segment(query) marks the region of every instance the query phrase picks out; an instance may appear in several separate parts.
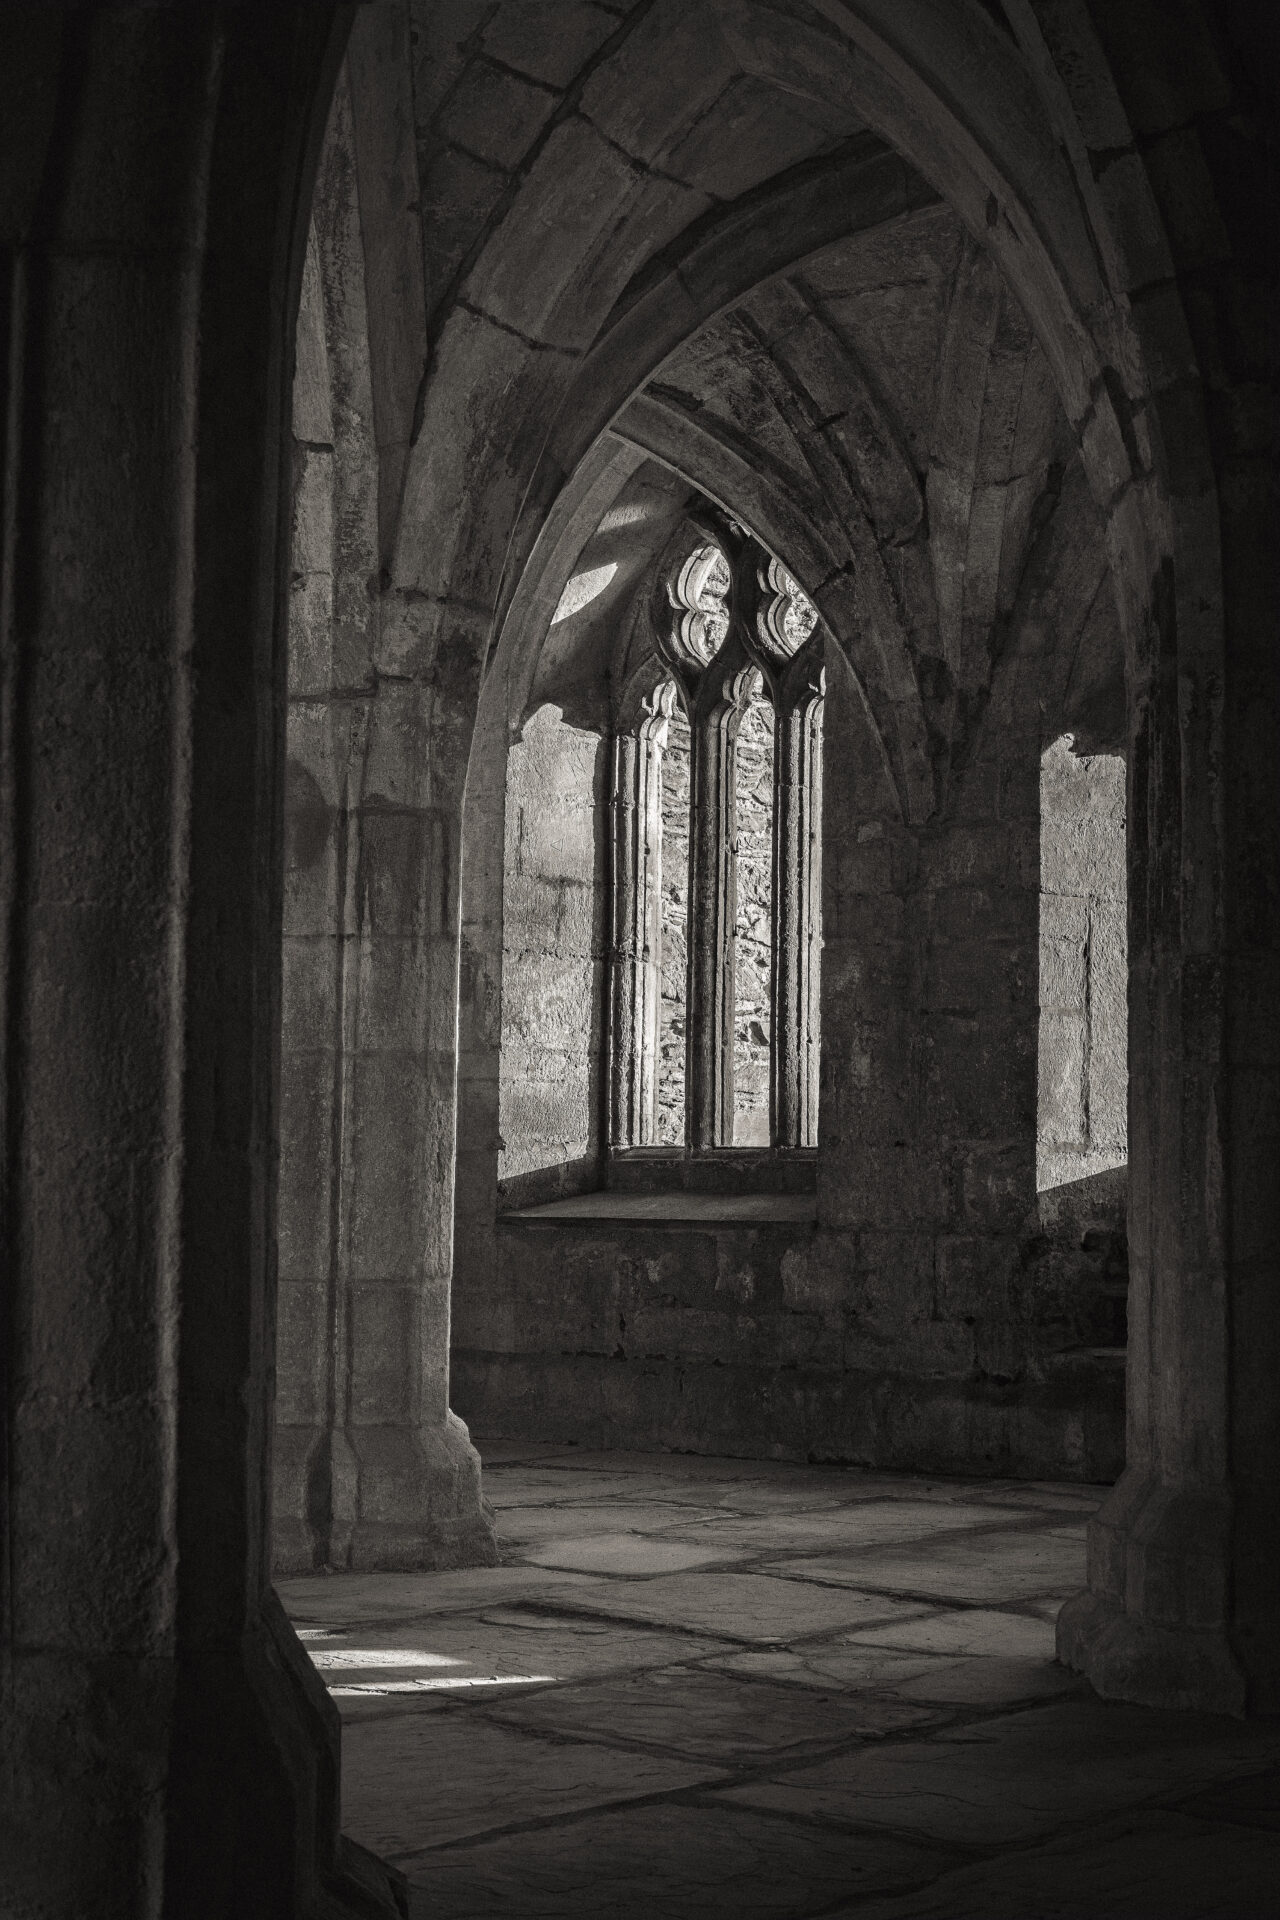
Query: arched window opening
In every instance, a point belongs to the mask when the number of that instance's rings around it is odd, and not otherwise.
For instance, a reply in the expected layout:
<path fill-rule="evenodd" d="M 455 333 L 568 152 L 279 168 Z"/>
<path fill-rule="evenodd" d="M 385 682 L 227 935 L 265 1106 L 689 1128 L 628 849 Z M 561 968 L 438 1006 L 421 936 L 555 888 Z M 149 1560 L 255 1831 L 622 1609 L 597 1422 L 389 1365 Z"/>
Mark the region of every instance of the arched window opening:
<path fill-rule="evenodd" d="M 732 550 L 707 542 L 684 554 L 662 584 L 655 650 L 670 676 L 620 723 L 615 743 L 612 1145 L 616 1149 L 654 1145 L 670 1150 L 815 1146 L 817 1114 L 822 648 L 816 612 L 791 575 L 747 533 L 733 528 Z"/>
<path fill-rule="evenodd" d="M 1043 752 L 1041 774 L 1040 1001 L 1037 1185 L 1041 1192 L 1117 1176 L 1127 1163 L 1127 964 L 1125 848 L 1125 764 L 1113 754 L 1076 755 L 1066 734 Z"/>

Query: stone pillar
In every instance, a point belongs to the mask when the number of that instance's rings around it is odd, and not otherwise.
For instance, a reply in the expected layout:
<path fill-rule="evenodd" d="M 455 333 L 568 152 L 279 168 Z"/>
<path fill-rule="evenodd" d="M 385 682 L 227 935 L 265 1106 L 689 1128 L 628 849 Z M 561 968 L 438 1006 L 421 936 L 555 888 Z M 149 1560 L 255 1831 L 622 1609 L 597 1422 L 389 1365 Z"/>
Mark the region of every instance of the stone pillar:
<path fill-rule="evenodd" d="M 734 1051 L 736 876 L 734 841 L 736 818 L 736 740 L 752 668 L 733 633 L 710 665 L 698 676 L 691 706 L 691 815 L 689 943 L 687 1003 L 686 1138 L 693 1149 L 732 1145 L 734 1118 Z"/>
<path fill-rule="evenodd" d="M 614 945 L 611 969 L 610 1141 L 616 1147 L 651 1146 L 657 1139 L 656 1106 L 661 985 L 662 759 L 675 692 L 674 682 L 665 681 L 649 696 L 644 717 L 616 735 L 613 798 L 613 899 Z"/>
<path fill-rule="evenodd" d="M 284 662 L 282 502 L 290 346 L 314 147 L 339 48 L 327 6 L 77 12 L 6 35 L 7 83 L 28 111 L 32 198 L 24 210 L 20 163 L 2 213 L 10 372 L 4 440 L 4 797 L 6 1132 L 3 1392 L 8 1443 L 4 1638 L 5 1768 L 0 1784 L 0 1876 L 9 1910 L 98 1920 L 396 1914 L 391 1873 L 338 1841 L 338 1716 L 270 1590 L 268 1531 L 274 1313 L 275 1135 Z"/>
<path fill-rule="evenodd" d="M 417 623 L 394 596 L 377 594 L 380 504 L 386 466 L 375 439 L 379 384 L 371 332 L 351 102 L 344 77 L 335 94 L 318 175 L 296 336 L 283 963 L 277 1409 L 273 1496 L 276 1568 L 446 1566 L 492 1560 L 496 1550 L 480 1493 L 478 1457 L 447 1405 L 459 862 L 455 803 L 439 791 L 438 701 L 419 669 Z"/>
<path fill-rule="evenodd" d="M 295 711 L 291 730 L 290 877 L 287 908 L 282 1142 L 280 1422 L 276 1474 L 276 1565 L 280 1569 L 454 1566 L 492 1562 L 497 1550 L 481 1494 L 479 1458 L 448 1403 L 459 897 L 458 822 L 432 784 L 437 755 L 431 696 L 411 682 L 389 681 L 373 693 Z"/>
<path fill-rule="evenodd" d="M 1061 1611 L 1058 1657 L 1083 1671 L 1102 1695 L 1173 1707 L 1270 1714 L 1280 1711 L 1280 1139 L 1280 796 L 1277 791 L 1280 688 L 1275 641 L 1280 607 L 1276 546 L 1274 394 L 1279 356 L 1275 326 L 1242 327 L 1238 316 L 1274 312 L 1278 204 L 1257 170 L 1273 114 L 1278 63 L 1269 15 L 1248 11 L 1225 32 L 1217 9 L 1133 1 L 1082 8 L 1096 41 L 1077 30 L 1067 9 L 1036 8 L 1055 56 L 1061 34 L 1098 180 L 1134 182 L 1144 225 L 1124 205 L 1112 231 L 1135 235 L 1129 311 L 1151 386 L 1125 398 L 1152 454 L 1115 462 L 1114 496 L 1139 495 L 1114 509 L 1109 543 L 1128 614 L 1128 760 L 1130 1275 L 1126 1470 L 1089 1529 L 1089 1589 Z M 1140 524 L 1139 463 L 1149 520 Z"/>
<path fill-rule="evenodd" d="M 773 1140 L 780 1147 L 815 1146 L 817 1141 L 820 1010 L 822 769 L 824 671 L 822 634 L 815 635 L 778 678 L 775 700 L 775 757 L 773 867 Z"/>
<path fill-rule="evenodd" d="M 1017 1286 L 1020 1249 L 1035 1212 L 1038 907 L 1038 714 L 1033 681 L 1018 711 L 997 724 L 990 713 L 981 748 L 932 820 L 903 821 L 859 692 L 844 668 L 829 673 L 825 708 L 827 837 L 824 850 L 822 1151 L 818 1169 L 819 1222 L 856 1238 L 855 1270 L 844 1283 L 851 1306 L 846 1364 L 916 1381 L 882 1440 L 885 1461 L 916 1459 L 985 1459 L 993 1470 L 1013 1470 L 1021 1448 L 1021 1405 L 1031 1343 Z"/>

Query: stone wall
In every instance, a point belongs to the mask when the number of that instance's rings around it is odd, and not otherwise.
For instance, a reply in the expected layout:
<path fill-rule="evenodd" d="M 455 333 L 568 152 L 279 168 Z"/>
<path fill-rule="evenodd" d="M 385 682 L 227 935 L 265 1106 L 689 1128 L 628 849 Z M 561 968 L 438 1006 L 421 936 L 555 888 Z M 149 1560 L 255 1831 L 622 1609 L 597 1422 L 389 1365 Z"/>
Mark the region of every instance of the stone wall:
<path fill-rule="evenodd" d="M 1038 1377 L 975 1378 L 967 1371 L 911 1363 L 912 1323 L 917 1304 L 905 1266 L 888 1270 L 876 1248 L 812 1225 L 754 1220 L 705 1226 L 674 1220 L 533 1223 L 508 1217 L 499 1223 L 494 1288 L 463 1305 L 454 1373 L 454 1398 L 478 1433 L 594 1447 L 634 1447 L 1090 1480 L 1111 1479 L 1122 1464 L 1123 1376 L 1081 1353 L 1102 1331 L 1104 1256 L 1097 1256 L 1094 1292 L 1080 1288 L 1078 1267 L 1032 1253 L 1020 1268 L 1009 1309 L 1009 1343 L 1042 1351 Z"/>
<path fill-rule="evenodd" d="M 499 1219 L 493 1265 L 455 1303 L 454 1391 L 460 1410 L 483 1433 L 601 1445 L 667 1447 L 964 1471 L 1110 1479 L 1123 1463 L 1123 1250 L 1113 1236 L 1117 1194 L 1100 1195 L 1101 1213 L 1059 1207 L 1043 1219 L 1035 1204 L 1039 808 L 1038 690 L 1032 677 L 990 714 L 981 747 L 951 798 L 951 818 L 912 832 L 870 812 L 876 774 L 859 696 L 846 670 L 832 668 L 824 732 L 822 1036 L 824 1075 L 815 1218 L 692 1224 L 654 1198 L 648 1218 L 562 1222 Z"/>
<path fill-rule="evenodd" d="M 500 1179 L 508 1196 L 537 1194 L 537 1177 L 550 1171 L 558 1191 L 564 1169 L 595 1160 L 600 1148 L 607 835 L 601 828 L 606 745 L 598 734 L 569 725 L 555 706 L 544 705 L 530 717 L 508 756 L 504 898 L 503 996 L 500 1065 Z"/>
<path fill-rule="evenodd" d="M 1125 1166 L 1127 1159 L 1127 960 L 1125 854 L 1125 766 L 1117 755 L 1076 756 L 1064 736 L 1043 753 L 1041 780 L 1041 895 L 1039 1085 L 1037 1184 L 1042 1191 Z"/>

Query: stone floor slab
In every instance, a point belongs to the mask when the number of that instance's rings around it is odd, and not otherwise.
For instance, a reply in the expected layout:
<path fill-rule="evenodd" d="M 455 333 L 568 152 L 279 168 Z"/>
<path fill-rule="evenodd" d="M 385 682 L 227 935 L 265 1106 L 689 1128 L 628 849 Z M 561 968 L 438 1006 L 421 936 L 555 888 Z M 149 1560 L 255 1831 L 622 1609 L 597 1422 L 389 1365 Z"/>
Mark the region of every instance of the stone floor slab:
<path fill-rule="evenodd" d="M 775 1513 L 770 1520 L 766 1551 L 771 1555 L 824 1548 L 833 1551 L 888 1542 L 934 1540 L 938 1534 L 976 1529 L 1000 1530 L 1026 1523 L 1024 1514 L 986 1508 L 973 1503 L 877 1499 L 813 1513 Z M 705 1542 L 760 1547 L 760 1522 L 755 1515 L 700 1519 L 674 1529 L 672 1536 Z"/>
<path fill-rule="evenodd" d="M 831 1920 L 1176 1920 L 1272 1920 L 1280 1905 L 1280 1838 L 1270 1834 L 1236 1832 L 1163 1812 L 1150 1812 L 1108 1824 L 1108 1828 L 944 1874 L 925 1892 L 843 1908 Z"/>
<path fill-rule="evenodd" d="M 1178 1810 L 1184 1814 L 1280 1832 L 1280 1768 L 1239 1778 L 1179 1801 Z"/>
<path fill-rule="evenodd" d="M 1087 1518 L 1097 1510 L 1107 1489 L 1048 1487 L 1038 1484 L 1021 1484 L 1013 1486 L 1001 1485 L 977 1496 L 984 1505 L 1025 1509 L 1050 1514 L 1079 1513 Z"/>
<path fill-rule="evenodd" d="M 1033 1841 L 1102 1816 L 1121 1806 L 1176 1794 L 1192 1779 L 1238 1774 L 1280 1752 L 1280 1736 L 1243 1723 L 1105 1704 L 1092 1698 L 1065 1701 L 940 1732 L 930 1739 L 874 1746 L 761 1782 L 726 1790 L 725 1798 L 767 1810 L 917 1833 L 945 1842 L 982 1847 Z"/>
<path fill-rule="evenodd" d="M 584 1576 L 521 1565 L 512 1565 L 445 1572 L 309 1575 L 277 1581 L 276 1589 L 291 1619 L 298 1625 L 343 1625 L 380 1618 L 409 1620 L 433 1614 L 464 1611 L 536 1596 L 572 1597 L 590 1592 L 596 1583 Z"/>
<path fill-rule="evenodd" d="M 730 1545 L 698 1545 L 634 1533 L 604 1533 L 578 1538 L 571 1536 L 549 1539 L 526 1547 L 523 1558 L 529 1563 L 543 1567 L 605 1575 L 654 1576 L 741 1561 L 748 1556 L 744 1550 Z"/>
<path fill-rule="evenodd" d="M 344 1689 L 339 1695 L 345 1710 L 352 1686 L 387 1689 L 381 1697 L 393 1706 L 407 1697 L 392 1690 L 397 1683 L 412 1678 L 423 1693 L 478 1695 L 490 1686 L 561 1685 L 608 1675 L 632 1673 L 706 1657 L 708 1640 L 648 1630 L 635 1631 L 615 1623 L 513 1608 L 477 1617 L 435 1617 L 408 1627 L 373 1627 L 304 1640 L 304 1645 L 329 1687 Z"/>
<path fill-rule="evenodd" d="M 1098 1490 L 1063 1484 L 953 1481 L 777 1463 L 523 1448 L 485 1474 L 506 1538 L 506 1566 L 466 1573 L 310 1576 L 280 1585 L 343 1711 L 345 1818 L 358 1838 L 396 1852 L 411 1870 L 423 1916 L 773 1916 L 793 1920 L 855 1906 L 859 1920 L 980 1920 L 1258 1919 L 1252 1900 L 1280 1835 L 1280 1733 L 1104 1705 L 1051 1662 L 1053 1617 L 1084 1576 L 1079 1535 Z M 604 1573 L 528 1564 L 544 1550 L 612 1554 L 611 1535 L 630 1543 Z M 718 1564 L 653 1573 L 653 1549 L 679 1546 Z M 1248 1869 L 1214 1887 L 1205 1859 L 1244 1848 Z"/>
<path fill-rule="evenodd" d="M 1047 1531 L 1016 1531 L 911 1542 L 891 1550 L 792 1559 L 789 1574 L 866 1588 L 976 1602 L 1014 1600 L 1075 1589 L 1085 1583 L 1085 1540 L 1065 1539 Z"/>
<path fill-rule="evenodd" d="M 569 1812 L 678 1790 L 724 1778 L 716 1768 L 568 1739 L 544 1739 L 529 1731 L 497 1725 L 470 1713 L 405 1714 L 351 1722 L 343 1730 L 343 1828 L 362 1844 L 392 1858 L 495 1830 L 561 1816 Z"/>
<path fill-rule="evenodd" d="M 519 1506 L 502 1510 L 498 1528 L 500 1537 L 510 1542 L 529 1543 L 571 1535 L 580 1538 L 614 1532 L 656 1533 L 716 1522 L 719 1517 L 714 1509 L 697 1509 L 691 1516 L 688 1507 L 675 1502 L 655 1503 L 638 1497 L 634 1502 L 611 1500 L 594 1503 L 574 1502 L 561 1505 Z"/>
<path fill-rule="evenodd" d="M 727 1808 L 661 1804 L 591 1816 L 467 1847 L 441 1850 L 398 1862 L 410 1879 L 412 1920 L 604 1920 L 789 1920 L 856 1893 L 866 1896 L 930 1879 L 950 1862 L 897 1837 L 856 1835 L 805 1827 Z"/>
<path fill-rule="evenodd" d="M 895 1682 L 895 1693 L 902 1699 L 981 1708 L 1001 1708 L 1069 1694 L 1088 1696 L 1088 1684 L 1082 1677 L 1058 1665 L 1052 1657 L 1018 1657 L 995 1655 L 932 1663 L 924 1673 Z"/>
<path fill-rule="evenodd" d="M 492 1708 L 487 1717 L 544 1732 L 645 1747 L 731 1769 L 774 1757 L 797 1757 L 837 1748 L 855 1738 L 866 1739 L 924 1724 L 933 1716 L 917 1703 L 829 1691 L 823 1696 L 748 1675 L 669 1668 L 626 1679 L 567 1689 L 557 1688 Z"/>
<path fill-rule="evenodd" d="M 667 1499 L 664 1484 L 638 1475 L 586 1471 L 576 1468 L 537 1465 L 513 1468 L 485 1475 L 484 1494 L 499 1515 L 514 1507 L 536 1507 L 565 1502 L 588 1503 L 602 1501 Z"/>
<path fill-rule="evenodd" d="M 660 1623 L 676 1631 L 693 1630 L 743 1642 L 783 1643 L 919 1613 L 924 1608 L 879 1594 L 864 1594 L 761 1574 L 726 1572 L 714 1568 L 633 1582 L 598 1582 L 580 1602 L 584 1610 L 630 1620 Z"/>
<path fill-rule="evenodd" d="M 901 1681 L 916 1678 L 948 1663 L 928 1655 L 916 1655 L 871 1647 L 844 1647 L 836 1643 L 823 1643 L 801 1650 L 773 1648 L 736 1652 L 702 1661 L 701 1665 L 715 1670 L 783 1680 L 790 1685 L 806 1686 L 825 1693 L 833 1686 L 874 1691 L 898 1687 Z"/>
<path fill-rule="evenodd" d="M 852 1644 L 940 1654 L 1001 1656 L 1032 1660 L 1052 1661 L 1055 1649 L 1055 1631 L 1050 1623 L 1018 1614 L 989 1609 L 968 1608 L 903 1619 L 848 1635 Z"/>

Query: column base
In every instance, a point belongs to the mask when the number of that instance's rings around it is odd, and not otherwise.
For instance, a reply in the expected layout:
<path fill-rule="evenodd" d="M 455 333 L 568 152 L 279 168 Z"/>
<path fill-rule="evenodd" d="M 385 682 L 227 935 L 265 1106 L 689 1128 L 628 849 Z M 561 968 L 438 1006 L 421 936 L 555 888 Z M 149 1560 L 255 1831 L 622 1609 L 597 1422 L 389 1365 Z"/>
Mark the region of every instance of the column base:
<path fill-rule="evenodd" d="M 222 1920 L 227 1914 L 252 1913 L 266 1920 L 405 1920 L 409 1895 L 402 1874 L 339 1833 L 340 1722 L 336 1708 L 286 1618 L 276 1595 L 268 1588 L 246 1633 L 235 1641 L 216 1642 L 179 1657 L 176 1676 L 172 1756 L 165 1804 L 164 1909 L 190 1920 Z"/>
<path fill-rule="evenodd" d="M 387 1428 L 352 1430 L 349 1436 L 358 1465 L 357 1507 L 344 1540 L 335 1525 L 331 1564 L 351 1571 L 406 1570 L 436 1571 L 498 1564 L 499 1556 L 492 1512 L 482 1494 L 480 1457 L 471 1444 L 466 1424 L 450 1411 L 442 1426 L 411 1431 Z"/>
<path fill-rule="evenodd" d="M 1057 1624 L 1057 1657 L 1061 1663 L 1085 1675 L 1101 1698 L 1156 1707 L 1244 1715 L 1246 1687 L 1224 1633 L 1153 1626 L 1126 1613 L 1114 1603 L 1087 1591 L 1074 1596 L 1061 1610 Z"/>
<path fill-rule="evenodd" d="M 1226 1489 L 1172 1487 L 1154 1476 L 1131 1468 L 1122 1476 L 1089 1528 L 1089 1588 L 1065 1603 L 1057 1622 L 1057 1651 L 1060 1662 L 1084 1674 L 1101 1697 L 1158 1707 L 1244 1715 L 1247 1685 L 1229 1636 L 1230 1497 Z"/>
<path fill-rule="evenodd" d="M 278 1431 L 274 1480 L 273 1569 L 278 1577 L 321 1571 L 433 1571 L 498 1564 L 493 1515 L 482 1493 L 481 1464 L 464 1423 L 450 1411 L 441 1425 L 429 1428 L 353 1428 L 330 1433 L 288 1428 Z"/>

